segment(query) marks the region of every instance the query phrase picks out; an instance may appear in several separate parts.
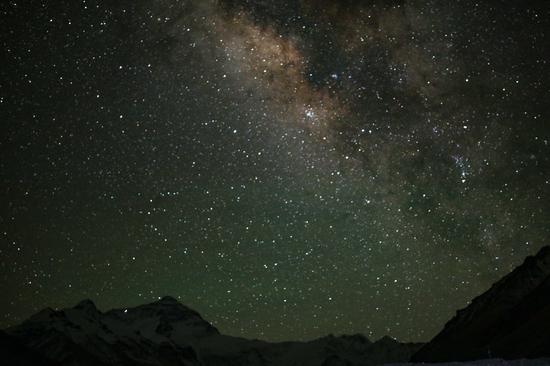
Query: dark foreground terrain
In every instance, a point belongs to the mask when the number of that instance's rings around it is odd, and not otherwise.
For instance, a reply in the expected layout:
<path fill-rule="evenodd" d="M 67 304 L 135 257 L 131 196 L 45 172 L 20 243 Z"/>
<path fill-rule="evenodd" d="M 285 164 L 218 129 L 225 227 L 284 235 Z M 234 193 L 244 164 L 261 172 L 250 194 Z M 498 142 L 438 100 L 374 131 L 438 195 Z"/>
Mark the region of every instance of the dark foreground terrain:
<path fill-rule="evenodd" d="M 469 306 L 461 310 L 448 322 L 440 333 L 412 357 L 412 361 L 423 362 L 463 361 L 487 358 L 500 358 L 509 360 L 526 358 L 530 359 L 550 357 L 550 247 L 546 246 L 537 255 L 526 259 L 523 264 L 497 282 L 487 291 L 473 300 Z"/>

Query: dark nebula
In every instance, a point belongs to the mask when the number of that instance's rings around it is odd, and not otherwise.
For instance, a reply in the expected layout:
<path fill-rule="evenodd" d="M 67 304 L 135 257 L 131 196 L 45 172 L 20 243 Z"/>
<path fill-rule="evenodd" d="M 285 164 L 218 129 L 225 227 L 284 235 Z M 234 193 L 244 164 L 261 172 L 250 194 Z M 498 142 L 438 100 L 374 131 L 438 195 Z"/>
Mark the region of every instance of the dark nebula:
<path fill-rule="evenodd" d="M 0 202 L 0 327 L 13 325 L 44 306 L 65 307 L 90 297 L 103 309 L 147 303 L 168 294 L 198 311 L 225 334 L 272 340 L 310 339 L 328 334 L 362 333 L 375 339 L 387 334 L 402 341 L 427 341 L 460 308 L 523 260 L 550 242 L 550 8 L 547 1 L 290 1 L 235 0 L 155 1 L 2 1 L 0 35 L 3 56 L 0 71 Z"/>

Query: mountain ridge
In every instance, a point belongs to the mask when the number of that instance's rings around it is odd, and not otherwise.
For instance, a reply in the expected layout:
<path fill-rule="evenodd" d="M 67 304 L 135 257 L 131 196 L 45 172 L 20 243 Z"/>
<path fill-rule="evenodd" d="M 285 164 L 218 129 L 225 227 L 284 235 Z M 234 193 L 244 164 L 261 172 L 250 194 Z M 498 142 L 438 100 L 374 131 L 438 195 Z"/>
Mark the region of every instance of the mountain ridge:
<path fill-rule="evenodd" d="M 527 257 L 524 262 L 507 275 L 496 282 L 486 291 L 473 299 L 469 305 L 458 311 L 454 317 L 447 322 L 442 331 L 426 344 L 412 357 L 412 361 L 425 362 L 465 361 L 493 357 L 508 359 L 550 357 L 550 339 L 546 330 L 550 328 L 550 245 L 540 249 L 536 255 Z M 527 322 L 530 326 L 526 327 Z"/>
<path fill-rule="evenodd" d="M 267 342 L 223 335 L 196 311 L 182 304 L 173 297 L 166 296 L 154 302 L 133 307 L 100 311 L 91 299 L 84 299 L 73 307 L 59 310 L 43 309 L 20 324 L 6 330 L 7 335 L 45 359 L 60 365 L 122 365 L 173 366 L 248 365 L 252 366 L 269 365 L 358 365 L 373 365 L 391 362 L 405 362 L 421 345 L 412 343 L 402 344 L 388 337 L 373 342 L 361 334 L 337 336 L 330 335 L 310 341 Z"/>

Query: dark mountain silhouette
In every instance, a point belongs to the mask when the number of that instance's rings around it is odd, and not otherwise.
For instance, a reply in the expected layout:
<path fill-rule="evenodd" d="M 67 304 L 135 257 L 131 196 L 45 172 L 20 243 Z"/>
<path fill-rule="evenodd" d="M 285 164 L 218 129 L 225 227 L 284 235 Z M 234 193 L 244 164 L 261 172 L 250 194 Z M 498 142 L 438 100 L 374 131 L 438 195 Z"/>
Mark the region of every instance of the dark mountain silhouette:
<path fill-rule="evenodd" d="M 183 366 L 268 365 L 300 366 L 357 365 L 365 366 L 393 362 L 405 362 L 419 349 L 420 344 L 401 344 L 390 338 L 383 338 L 374 343 L 361 335 L 341 336 L 329 336 L 308 342 L 291 342 L 273 343 L 227 336 L 222 334 L 196 312 L 170 297 L 165 297 L 156 302 L 131 308 L 100 312 L 90 300 L 82 301 L 74 307 L 58 311 L 46 308 L 19 325 L 8 329 L 2 336 L 4 359 L 20 359 L 26 361 L 21 363 L 7 363 L 11 365 L 46 365 L 50 363 L 63 366 L 76 365 L 94 366 L 111 365 Z M 15 347 L 8 346 L 9 342 L 19 345 Z M 28 361 L 24 358 L 33 355 Z"/>
<path fill-rule="evenodd" d="M 429 362 L 460 361 L 492 358 L 513 359 L 550 357 L 550 247 L 546 246 L 535 256 L 526 258 L 523 264 L 497 282 L 487 291 L 473 300 L 465 309 L 459 310 L 454 318 L 450 320 L 436 337 L 421 348 L 411 359 L 415 362 Z"/>

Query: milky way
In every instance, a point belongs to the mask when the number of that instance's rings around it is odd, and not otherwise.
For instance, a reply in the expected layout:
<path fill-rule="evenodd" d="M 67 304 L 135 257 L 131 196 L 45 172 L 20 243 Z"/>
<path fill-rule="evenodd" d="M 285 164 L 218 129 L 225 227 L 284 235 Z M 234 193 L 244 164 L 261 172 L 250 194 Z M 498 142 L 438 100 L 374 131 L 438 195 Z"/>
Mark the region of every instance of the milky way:
<path fill-rule="evenodd" d="M 65 307 L 90 297 L 103 309 L 141 304 L 169 294 L 199 312 L 226 334 L 273 340 L 310 339 L 328 334 L 362 333 L 374 339 L 388 335 L 404 341 L 424 341 L 433 336 L 456 311 L 548 241 L 550 232 L 549 11 L 544 1 L 528 3 L 455 1 L 451 4 L 432 1 L 102 1 L 2 3 L 1 41 L 5 60 L 0 72 L 1 166 L 0 262 L 1 326 L 13 325 L 44 306 Z"/>

